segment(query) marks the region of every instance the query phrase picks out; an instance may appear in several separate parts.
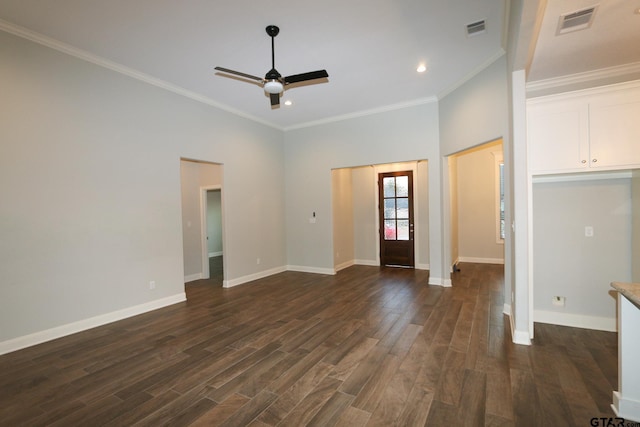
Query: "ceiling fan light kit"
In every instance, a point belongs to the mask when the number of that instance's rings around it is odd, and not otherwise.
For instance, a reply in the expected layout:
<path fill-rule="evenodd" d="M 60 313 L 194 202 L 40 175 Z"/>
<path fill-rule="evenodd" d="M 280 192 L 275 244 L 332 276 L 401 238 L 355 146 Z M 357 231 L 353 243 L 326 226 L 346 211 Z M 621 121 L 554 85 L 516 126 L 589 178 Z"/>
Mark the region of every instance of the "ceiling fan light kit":
<path fill-rule="evenodd" d="M 278 94 L 282 92 L 284 88 L 283 84 L 277 80 L 271 80 L 264 83 L 264 90 L 269 93 L 272 94 Z"/>
<path fill-rule="evenodd" d="M 279 106 L 280 93 L 282 93 L 288 84 L 310 81 L 324 78 L 328 78 L 328 74 L 325 70 L 321 70 L 293 75 L 288 76 L 283 78 L 279 72 L 275 68 L 274 38 L 279 34 L 279 28 L 274 25 L 270 25 L 265 28 L 267 33 L 271 38 L 271 50 L 272 68 L 266 74 L 264 78 L 262 78 L 241 72 L 221 67 L 215 67 L 215 70 L 220 71 L 224 73 L 231 74 L 261 82 L 265 91 L 270 94 L 271 107 Z"/>

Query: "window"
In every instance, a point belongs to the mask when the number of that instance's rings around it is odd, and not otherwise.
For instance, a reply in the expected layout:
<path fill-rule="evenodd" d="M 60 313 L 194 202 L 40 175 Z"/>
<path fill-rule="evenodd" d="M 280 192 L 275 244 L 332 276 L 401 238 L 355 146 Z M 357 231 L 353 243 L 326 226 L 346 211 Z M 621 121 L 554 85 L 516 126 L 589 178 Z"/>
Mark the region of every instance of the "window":
<path fill-rule="evenodd" d="M 384 230 L 384 240 L 409 240 L 409 185 L 408 176 L 392 176 L 383 178 L 383 198 L 384 208 L 383 212 Z"/>

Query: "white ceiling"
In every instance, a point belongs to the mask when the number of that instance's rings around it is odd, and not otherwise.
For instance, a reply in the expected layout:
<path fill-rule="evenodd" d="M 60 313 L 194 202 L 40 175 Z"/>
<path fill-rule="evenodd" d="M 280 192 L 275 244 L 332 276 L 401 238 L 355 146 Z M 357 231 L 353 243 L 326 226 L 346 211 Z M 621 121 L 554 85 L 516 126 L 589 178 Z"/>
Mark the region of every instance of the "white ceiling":
<path fill-rule="evenodd" d="M 25 33 L 63 47 L 71 47 L 151 77 L 276 127 L 284 129 L 324 120 L 429 101 L 442 96 L 501 55 L 503 51 L 505 0 L 326 0 L 321 3 L 304 0 L 251 1 L 176 0 L 0 0 L 0 28 Z M 555 15 L 594 4 L 580 0 L 548 0 L 548 8 L 553 15 L 544 19 L 530 76 L 535 79 L 576 72 L 608 64 L 640 61 L 639 37 L 640 15 L 633 14 L 633 9 L 640 7 L 640 0 L 603 0 L 592 29 L 556 38 L 549 36 L 551 26 L 555 34 Z M 254 84 L 215 74 L 214 67 L 220 66 L 262 77 L 271 67 L 270 39 L 264 29 L 269 24 L 280 26 L 280 33 L 275 40 L 276 67 L 283 76 L 326 68 L 329 74 L 328 81 L 285 90 L 282 100 L 290 99 L 294 105 L 272 109 L 263 90 Z M 485 34 L 467 38 L 466 24 L 485 19 L 487 27 Z M 612 37 L 619 39 L 633 54 L 624 54 L 621 49 L 602 48 L 596 56 L 590 47 L 608 44 Z M 421 61 L 427 64 L 427 72 L 420 74 L 415 69 Z"/>
<path fill-rule="evenodd" d="M 527 78 L 531 81 L 536 81 L 608 68 L 631 64 L 635 64 L 640 70 L 640 0 L 548 0 L 541 26 L 532 65 Z M 560 35 L 556 34 L 559 19 L 561 15 L 597 6 L 591 28 Z"/>

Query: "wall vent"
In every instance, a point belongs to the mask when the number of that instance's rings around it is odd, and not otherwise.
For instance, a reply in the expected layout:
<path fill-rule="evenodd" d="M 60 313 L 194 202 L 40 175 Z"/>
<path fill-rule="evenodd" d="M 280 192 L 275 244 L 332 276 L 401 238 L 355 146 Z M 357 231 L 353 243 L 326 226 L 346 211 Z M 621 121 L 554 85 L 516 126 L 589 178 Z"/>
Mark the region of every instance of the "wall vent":
<path fill-rule="evenodd" d="M 483 20 L 472 23 L 466 25 L 466 32 L 468 37 L 477 35 L 482 34 L 486 32 L 486 25 L 485 20 Z"/>
<path fill-rule="evenodd" d="M 589 8 L 561 15 L 559 18 L 558 26 L 556 34 L 559 35 L 589 28 L 592 24 L 595 13 L 597 9 L 597 5 Z"/>

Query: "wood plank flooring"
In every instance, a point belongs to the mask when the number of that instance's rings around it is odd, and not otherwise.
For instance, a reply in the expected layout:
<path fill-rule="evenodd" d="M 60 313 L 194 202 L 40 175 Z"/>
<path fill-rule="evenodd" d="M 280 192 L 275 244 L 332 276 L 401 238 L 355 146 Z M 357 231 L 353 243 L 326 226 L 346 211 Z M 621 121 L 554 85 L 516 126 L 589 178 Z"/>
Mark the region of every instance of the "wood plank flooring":
<path fill-rule="evenodd" d="M 536 323 L 536 338 L 533 346 L 518 346 L 511 343 L 507 317 L 503 315 L 503 266 L 466 263 L 452 276 L 453 288 L 428 286 L 428 271 L 354 266 L 332 276 L 287 272 L 230 289 L 222 289 L 215 280 L 192 282 L 186 286 L 188 301 L 0 357 L 0 426 L 305 426 L 587 426 L 591 417 L 614 416 L 610 408 L 612 390 L 617 388 L 617 334 Z"/>

